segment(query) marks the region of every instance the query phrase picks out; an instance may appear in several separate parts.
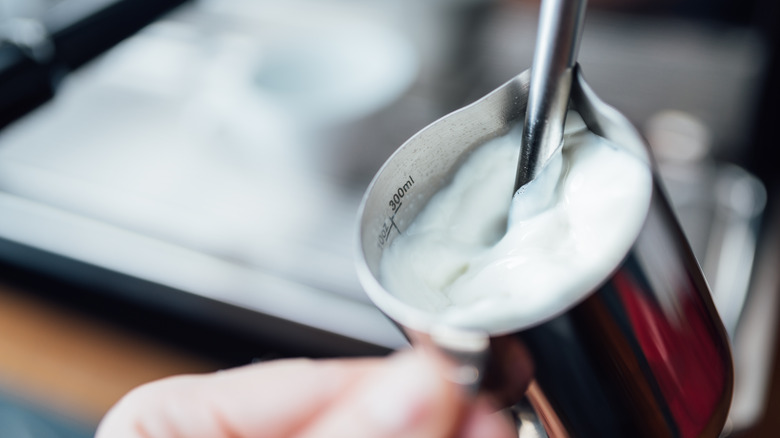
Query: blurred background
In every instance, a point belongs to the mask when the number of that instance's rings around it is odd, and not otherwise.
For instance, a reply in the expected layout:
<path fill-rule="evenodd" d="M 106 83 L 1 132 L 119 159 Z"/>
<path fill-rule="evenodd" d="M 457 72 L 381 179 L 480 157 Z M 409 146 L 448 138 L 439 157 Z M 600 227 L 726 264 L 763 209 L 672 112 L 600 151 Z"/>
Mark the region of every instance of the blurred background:
<path fill-rule="evenodd" d="M 324 357 L 384 354 L 405 342 L 364 296 L 353 268 L 356 212 L 364 189 L 385 159 L 406 139 L 435 119 L 480 97 L 531 66 L 539 1 L 479 0 L 0 0 L 0 437 L 89 437 L 105 411 L 133 386 L 171 374 L 211 371 L 261 360 L 292 356 Z M 725 436 L 767 437 L 780 435 L 780 376 L 777 372 L 778 242 L 776 119 L 780 9 L 772 0 L 589 0 L 580 58 L 584 74 L 598 95 L 633 120 L 653 148 L 668 192 L 713 291 L 714 299 L 733 342 L 737 375 L 735 398 Z"/>

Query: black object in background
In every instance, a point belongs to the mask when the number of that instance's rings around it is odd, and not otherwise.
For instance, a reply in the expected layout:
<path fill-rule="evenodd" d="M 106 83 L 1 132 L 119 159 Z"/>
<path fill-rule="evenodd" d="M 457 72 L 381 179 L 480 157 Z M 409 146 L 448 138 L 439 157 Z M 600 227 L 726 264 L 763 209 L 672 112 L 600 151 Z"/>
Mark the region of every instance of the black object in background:
<path fill-rule="evenodd" d="M 775 0 L 762 0 L 757 11 L 757 26 L 763 37 L 767 48 L 767 61 L 758 95 L 757 104 L 754 110 L 753 119 L 754 123 L 751 134 L 750 143 L 750 148 L 747 152 L 745 166 L 755 173 L 767 186 L 769 203 L 774 204 L 780 184 L 780 172 L 778 172 L 778 163 L 780 163 L 780 152 L 777 146 L 779 136 L 778 125 L 780 118 L 780 108 L 778 104 L 780 97 L 780 4 Z"/>
<path fill-rule="evenodd" d="M 11 18 L 0 24 L 0 129 L 52 97 L 55 92 L 58 81 L 68 72 L 76 69 L 142 28 L 164 13 L 183 3 L 187 0 L 63 0 L 48 8 L 40 17 L 15 19 Z"/>

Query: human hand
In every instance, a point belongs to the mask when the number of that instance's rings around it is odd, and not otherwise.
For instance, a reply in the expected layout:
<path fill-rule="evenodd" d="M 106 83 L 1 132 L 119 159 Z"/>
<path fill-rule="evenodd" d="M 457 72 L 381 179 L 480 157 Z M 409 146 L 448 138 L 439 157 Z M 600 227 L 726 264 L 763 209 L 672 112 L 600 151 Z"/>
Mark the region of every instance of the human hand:
<path fill-rule="evenodd" d="M 443 364 L 423 353 L 407 351 L 382 359 L 307 360 L 299 359 L 266 362 L 206 375 L 172 377 L 144 385 L 130 392 L 108 413 L 99 426 L 96 438 L 351 438 L 417 437 L 422 438 L 508 438 L 517 436 L 501 413 L 496 413 L 486 395 L 471 401 L 454 383 L 443 378 Z"/>

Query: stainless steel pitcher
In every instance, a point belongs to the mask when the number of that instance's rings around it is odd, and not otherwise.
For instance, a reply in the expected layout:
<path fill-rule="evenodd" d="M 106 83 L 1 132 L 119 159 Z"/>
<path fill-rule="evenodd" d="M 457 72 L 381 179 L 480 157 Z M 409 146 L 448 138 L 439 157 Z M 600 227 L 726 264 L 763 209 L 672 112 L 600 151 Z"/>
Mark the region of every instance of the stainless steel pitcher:
<path fill-rule="evenodd" d="M 379 282 L 379 264 L 384 250 L 406 229 L 435 192 L 448 183 L 465 154 L 494 137 L 503 135 L 523 123 L 530 75 L 526 71 L 482 99 L 425 128 L 400 147 L 377 174 L 366 192 L 360 212 L 358 272 L 364 288 L 378 307 L 402 328 L 413 344 L 437 348 L 462 365 L 474 368 L 480 388 L 502 394 L 507 402 L 519 402 L 524 393 L 550 436 L 593 437 L 681 437 L 718 436 L 724 427 L 732 395 L 733 369 L 728 341 L 701 270 L 655 176 L 651 204 L 643 227 L 630 250 L 601 285 L 554 316 L 529 326 L 518 326 L 509 332 L 482 334 L 435 326 L 428 314 L 405 304 L 385 290 Z M 643 157 L 655 169 L 644 141 L 625 117 L 598 99 L 577 68 L 571 95 L 571 108 L 577 111 L 590 130 Z M 474 342 L 484 335 L 485 343 Z"/>

